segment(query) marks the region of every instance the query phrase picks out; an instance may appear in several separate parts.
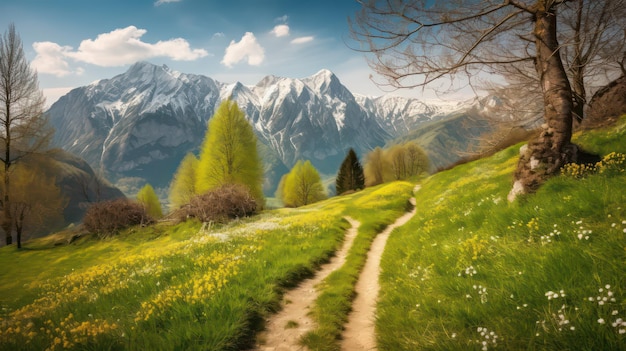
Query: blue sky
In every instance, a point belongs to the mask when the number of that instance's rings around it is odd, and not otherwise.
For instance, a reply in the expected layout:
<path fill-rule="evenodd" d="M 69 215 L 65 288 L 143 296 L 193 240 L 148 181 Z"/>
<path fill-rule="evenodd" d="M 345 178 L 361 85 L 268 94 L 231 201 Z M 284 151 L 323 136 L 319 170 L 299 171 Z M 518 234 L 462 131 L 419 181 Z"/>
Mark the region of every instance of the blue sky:
<path fill-rule="evenodd" d="M 140 60 L 166 65 L 180 72 L 206 75 L 224 83 L 240 82 L 252 86 L 267 75 L 300 78 L 312 75 L 322 69 L 331 69 L 354 94 L 381 95 L 385 93 L 375 86 L 369 78 L 373 72 L 367 65 L 364 55 L 348 48 L 349 32 L 347 21 L 360 7 L 356 0 L 322 0 L 310 1 L 288 0 L 49 0 L 5 0 L 0 3 L 0 24 L 4 24 L 0 31 L 5 32 L 10 22 L 14 23 L 23 43 L 27 57 L 38 71 L 40 84 L 50 103 L 70 89 L 122 73 L 133 63 Z M 421 90 L 395 92 L 395 94 L 420 98 L 423 94 Z"/>

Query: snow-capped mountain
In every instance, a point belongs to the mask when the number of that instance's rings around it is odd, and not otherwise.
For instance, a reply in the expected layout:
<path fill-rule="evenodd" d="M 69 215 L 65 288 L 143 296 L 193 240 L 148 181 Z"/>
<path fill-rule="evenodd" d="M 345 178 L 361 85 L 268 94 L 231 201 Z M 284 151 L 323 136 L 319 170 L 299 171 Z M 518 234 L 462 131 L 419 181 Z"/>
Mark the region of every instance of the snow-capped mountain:
<path fill-rule="evenodd" d="M 197 150 L 205 134 L 208 121 L 224 99 L 233 99 L 245 113 L 262 143 L 267 146 L 272 158 L 280 161 L 269 165 L 268 172 L 278 174 L 292 167 L 298 159 L 308 159 L 323 173 L 334 174 L 348 149 L 352 147 L 361 155 L 410 130 L 421 123 L 445 115 L 441 107 L 429 105 L 413 99 L 390 97 L 370 98 L 354 96 L 331 71 L 322 70 L 310 77 L 299 79 L 267 76 L 254 86 L 247 86 L 240 83 L 225 84 L 205 76 L 176 72 L 167 67 L 142 62 L 134 64 L 126 73 L 72 90 L 52 105 L 48 112 L 51 121 L 56 130 L 55 143 L 67 150 L 80 156 L 115 180 L 126 177 L 140 177 L 158 187 L 166 186 L 185 153 Z M 276 179 L 270 181 L 269 192 Z"/>

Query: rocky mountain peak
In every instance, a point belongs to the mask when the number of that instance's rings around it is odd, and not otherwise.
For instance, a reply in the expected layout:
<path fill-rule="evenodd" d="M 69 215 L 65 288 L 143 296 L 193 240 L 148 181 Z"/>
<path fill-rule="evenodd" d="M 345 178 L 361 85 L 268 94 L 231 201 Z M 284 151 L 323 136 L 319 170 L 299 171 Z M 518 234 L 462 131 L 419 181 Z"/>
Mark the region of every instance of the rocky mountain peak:
<path fill-rule="evenodd" d="M 114 180 L 131 177 L 141 177 L 156 187 L 166 187 L 179 163 L 187 152 L 197 151 L 204 136 L 208 122 L 221 102 L 228 98 L 236 101 L 253 127 L 263 147 L 268 166 L 268 194 L 272 192 L 280 176 L 300 159 L 309 159 L 322 173 L 333 174 L 345 155 L 347 149 L 352 148 L 361 155 L 433 116 L 425 109 L 393 107 L 368 98 L 356 98 L 331 71 L 324 69 L 312 76 L 300 79 L 266 76 L 254 86 L 247 86 L 239 82 L 228 84 L 219 82 L 205 76 L 181 73 L 164 66 L 157 66 L 147 62 L 138 62 L 122 74 L 73 91 L 52 105 L 48 112 L 53 125 L 57 130 L 55 141 L 57 145 L 86 159 L 94 168 L 102 170 Z M 406 101 L 405 106 L 420 104 L 417 100 Z"/>

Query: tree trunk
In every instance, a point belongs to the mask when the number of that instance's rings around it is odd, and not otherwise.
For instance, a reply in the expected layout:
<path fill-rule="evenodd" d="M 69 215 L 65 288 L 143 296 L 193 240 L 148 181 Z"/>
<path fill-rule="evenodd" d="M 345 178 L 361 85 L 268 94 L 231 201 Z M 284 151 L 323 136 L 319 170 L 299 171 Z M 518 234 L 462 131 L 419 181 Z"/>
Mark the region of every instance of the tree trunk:
<path fill-rule="evenodd" d="M 5 232 L 5 241 L 7 246 L 12 244 L 12 237 L 11 232 L 12 222 L 10 210 L 9 193 L 9 183 L 10 185 L 9 176 L 9 163 L 5 163 L 4 178 L 4 190 L 3 209 L 2 228 Z"/>
<path fill-rule="evenodd" d="M 520 150 L 520 157 L 515 175 L 515 182 L 509 196 L 511 202 L 518 194 L 533 192 L 549 177 L 558 173 L 563 165 L 574 159 L 576 149 L 570 143 L 572 132 L 572 117 L 573 105 L 571 88 L 561 59 L 557 40 L 556 15 L 553 8 L 538 8 L 536 14 L 536 20 L 534 28 L 536 51 L 536 69 L 539 76 L 544 100 L 544 117 L 545 123 L 541 126 L 542 130 L 539 136 L 532 140 Z"/>

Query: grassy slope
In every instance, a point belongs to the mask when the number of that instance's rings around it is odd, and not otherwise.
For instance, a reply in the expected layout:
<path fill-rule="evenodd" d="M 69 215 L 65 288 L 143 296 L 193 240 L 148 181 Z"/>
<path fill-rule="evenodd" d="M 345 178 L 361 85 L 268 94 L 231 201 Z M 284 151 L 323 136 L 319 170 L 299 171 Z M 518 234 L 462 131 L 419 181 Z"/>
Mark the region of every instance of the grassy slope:
<path fill-rule="evenodd" d="M 328 259 L 341 243 L 347 226 L 343 216 L 351 213 L 352 202 L 367 196 L 374 196 L 377 203 L 387 214 L 402 213 L 411 188 L 396 183 L 302 208 L 270 211 L 251 219 L 211 229 L 211 235 L 199 232 L 201 224 L 192 222 L 173 226 L 164 224 L 147 228 L 135 228 L 107 241 L 80 240 L 72 245 L 53 247 L 54 240 L 38 240 L 27 244 L 25 250 L 18 251 L 13 247 L 0 248 L 0 265 L 5 268 L 0 274 L 0 350 L 88 349 L 171 350 L 238 350 L 249 346 L 264 317 L 278 308 L 281 292 L 311 274 L 317 266 Z M 386 214 L 377 221 L 389 221 Z"/>
<path fill-rule="evenodd" d="M 418 211 L 413 220 L 390 236 L 382 262 L 381 291 L 377 324 L 379 348 L 385 350 L 626 350 L 626 323 L 620 325 L 620 318 L 626 320 L 626 178 L 623 163 L 620 171 L 591 175 L 583 179 L 561 176 L 551 180 L 536 193 L 509 205 L 506 200 L 515 166 L 518 145 L 486 159 L 476 161 L 433 176 L 423 183 L 422 190 L 416 194 Z M 575 138 L 585 149 L 605 155 L 613 151 L 626 153 L 626 118 L 622 118 L 621 123 L 611 130 L 587 132 Z"/>

